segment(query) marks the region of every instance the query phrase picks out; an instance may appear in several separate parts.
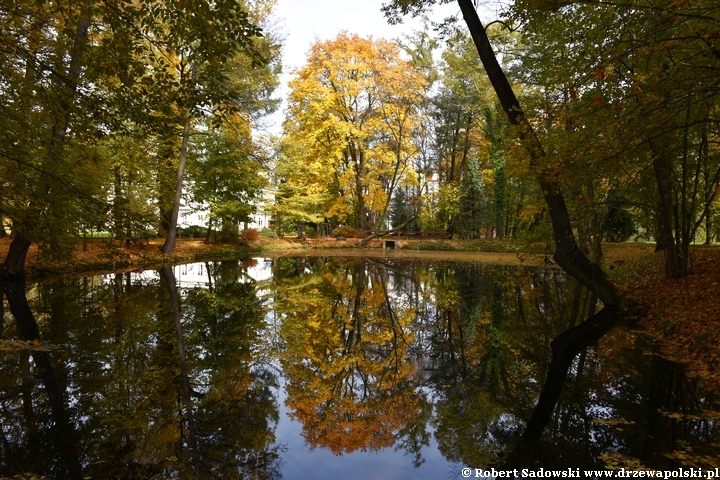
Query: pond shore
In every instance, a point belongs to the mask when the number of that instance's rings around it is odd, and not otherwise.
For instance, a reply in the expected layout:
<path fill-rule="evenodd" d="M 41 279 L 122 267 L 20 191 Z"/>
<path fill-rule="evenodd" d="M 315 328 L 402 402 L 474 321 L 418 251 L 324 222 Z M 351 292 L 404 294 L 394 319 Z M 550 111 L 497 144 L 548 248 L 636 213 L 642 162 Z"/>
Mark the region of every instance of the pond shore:
<path fill-rule="evenodd" d="M 551 264 L 551 254 L 541 245 L 526 245 L 510 241 L 483 241 L 402 239 L 398 241 L 398 249 L 383 249 L 382 240 L 373 240 L 361 248 L 356 247 L 361 239 L 351 238 L 339 241 L 333 238 L 319 238 L 300 240 L 294 237 L 261 237 L 256 241 L 245 243 L 206 243 L 201 239 L 178 238 L 174 254 L 167 256 L 160 252 L 164 239 L 153 239 L 143 245 L 132 245 L 128 248 L 108 239 L 79 240 L 70 255 L 63 259 L 53 259 L 39 251 L 38 246 L 33 244 L 29 251 L 26 265 L 27 279 L 31 281 L 60 276 L 73 276 L 97 273 L 159 268 L 163 266 L 199 261 L 229 259 L 257 255 L 270 257 L 302 255 L 307 256 L 329 256 L 421 258 L 536 266 Z M 10 243 L 9 238 L 0 238 L 0 256 L 5 257 Z"/>

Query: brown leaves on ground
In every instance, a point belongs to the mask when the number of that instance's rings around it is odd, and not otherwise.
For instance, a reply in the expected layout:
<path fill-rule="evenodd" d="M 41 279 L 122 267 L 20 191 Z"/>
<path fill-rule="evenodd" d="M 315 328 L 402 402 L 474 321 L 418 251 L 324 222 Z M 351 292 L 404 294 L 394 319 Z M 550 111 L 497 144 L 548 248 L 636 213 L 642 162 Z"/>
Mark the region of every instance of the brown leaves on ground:
<path fill-rule="evenodd" d="M 253 249 L 241 244 L 207 244 L 201 239 L 178 239 L 173 256 L 165 256 L 159 251 L 165 239 L 151 239 L 147 244 L 131 244 L 127 249 L 123 244 L 107 239 L 88 239 L 85 243 L 81 240 L 77 242 L 71 255 L 66 259 L 54 259 L 40 253 L 37 244 L 32 244 L 28 252 L 26 267 L 28 277 L 33 278 L 63 275 L 85 274 L 106 271 L 119 271 L 146 268 L 155 268 L 167 264 L 187 262 L 203 258 L 218 258 L 230 255 L 239 256 Z M 5 258 L 10 244 L 10 238 L 0 239 L 0 258 Z M 266 238 L 256 242 L 261 249 L 263 242 L 272 242 L 273 239 Z"/>
<path fill-rule="evenodd" d="M 628 295 L 645 307 L 648 314 L 640 323 L 658 342 L 663 356 L 669 359 L 688 365 L 688 376 L 707 380 L 720 389 L 720 293 L 720 250 L 715 248 L 699 248 L 694 251 L 692 273 L 681 279 L 664 279 L 663 257 L 661 253 L 653 254 L 645 257 L 642 268 L 628 279 Z"/>

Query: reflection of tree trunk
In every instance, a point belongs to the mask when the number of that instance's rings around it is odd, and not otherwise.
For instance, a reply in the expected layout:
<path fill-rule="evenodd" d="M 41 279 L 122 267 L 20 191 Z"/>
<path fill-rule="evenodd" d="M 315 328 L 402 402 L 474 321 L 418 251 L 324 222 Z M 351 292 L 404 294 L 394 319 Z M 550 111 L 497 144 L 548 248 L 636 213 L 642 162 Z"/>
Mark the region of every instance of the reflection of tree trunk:
<path fill-rule="evenodd" d="M 568 320 L 568 328 L 572 328 L 574 326 L 580 312 L 580 307 L 582 298 L 582 294 L 584 290 L 582 284 L 576 283 L 573 295 L 573 304 L 570 316 Z"/>
<path fill-rule="evenodd" d="M 566 378 L 567 372 L 573 360 L 583 348 L 595 343 L 607 333 L 613 325 L 616 312 L 608 307 L 604 307 L 600 312 L 581 324 L 562 333 L 552 341 L 552 358 L 547 378 L 536 407 L 523 435 L 523 439 L 531 443 L 537 441 L 540 437 L 544 428 L 553 412 Z"/>
<path fill-rule="evenodd" d="M 38 368 L 46 392 L 48 396 L 58 440 L 55 445 L 58 449 L 61 457 L 65 462 L 70 478 L 79 480 L 83 478 L 81 465 L 77 453 L 77 445 L 76 434 L 66 410 L 62 391 L 56 379 L 48 353 L 36 351 L 32 353 L 34 362 Z M 23 339 L 27 341 L 32 341 L 40 339 L 38 326 L 26 298 L 24 282 L 2 283 L 2 289 L 7 298 L 11 313 L 15 317 L 18 329 Z M 29 388 L 27 402 L 31 403 L 29 396 Z M 23 398 L 24 404 L 27 399 Z"/>
<path fill-rule="evenodd" d="M 398 331 L 402 336 L 402 326 L 396 321 L 396 317 L 393 311 L 389 296 L 386 282 L 382 275 L 379 275 L 381 284 L 383 291 L 385 300 L 384 301 L 387 311 L 393 338 L 392 342 L 393 348 L 393 353 L 395 361 L 395 375 L 399 374 L 400 370 L 401 355 L 399 353 L 399 348 Z"/>
<path fill-rule="evenodd" d="M 552 336 L 552 310 L 550 286 L 550 270 L 546 267 L 543 273 L 543 308 L 544 330 L 543 354 L 548 358 L 548 349 L 549 349 Z"/>
<path fill-rule="evenodd" d="M 29 437 L 33 438 L 37 430 L 35 415 L 32 399 L 32 373 L 30 367 L 30 354 L 26 351 L 20 352 L 20 357 L 22 380 L 21 388 L 23 408 L 23 412 Z"/>
<path fill-rule="evenodd" d="M 587 356 L 587 350 L 588 346 L 584 346 L 581 350 L 577 365 L 576 374 L 576 378 L 580 378 L 582 376 L 586 358 Z M 597 306 L 598 297 L 594 294 L 592 292 L 589 296 L 589 301 L 587 313 L 585 318 L 591 318 L 595 313 Z"/>
<path fill-rule="evenodd" d="M 670 452 L 675 449 L 678 436 L 676 421 L 662 412 L 678 412 L 686 414 L 691 412 L 687 411 L 685 386 L 686 380 L 684 366 L 658 356 L 653 356 L 651 362 L 650 390 L 647 399 L 647 419 L 645 443 L 643 447 L 643 457 L 652 461 L 653 468 L 671 468 L 675 466 L 673 461 L 657 453 Z"/>
<path fill-rule="evenodd" d="M 190 447 L 191 447 L 194 466 L 195 478 L 200 479 L 200 457 L 198 448 L 191 396 L 185 352 L 181 321 L 180 306 L 180 301 L 176 286 L 174 274 L 171 266 L 161 268 L 160 273 L 164 280 L 168 289 L 170 296 L 177 337 L 177 343 L 183 388 L 183 397 L 185 405 L 188 425 Z"/>
<path fill-rule="evenodd" d="M 210 265 L 209 262 L 204 263 L 208 279 L 208 286 L 210 291 L 213 291 L 213 282 Z"/>
<path fill-rule="evenodd" d="M 522 299 L 522 291 L 520 287 L 516 285 L 515 291 L 515 295 L 517 300 L 518 306 L 518 316 L 522 322 L 523 326 L 527 326 L 527 323 L 524 311 L 524 307 Z"/>
<path fill-rule="evenodd" d="M 357 282 L 352 315 L 351 324 L 346 342 L 346 351 L 349 351 L 353 345 L 360 342 L 361 338 L 362 321 L 361 316 L 360 309 L 362 301 L 362 297 L 365 287 L 365 267 L 359 264 L 355 269 Z"/>
<path fill-rule="evenodd" d="M 491 312 L 491 320 L 486 347 L 486 352 L 481 361 L 484 365 L 482 369 L 480 377 L 481 381 L 486 377 L 489 381 L 489 388 L 493 398 L 497 398 L 497 385 L 501 382 L 506 392 L 509 391 L 509 384 L 506 377 L 506 371 L 501 342 L 501 334 L 503 295 L 502 286 L 497 282 L 493 282 L 493 288 Z"/>

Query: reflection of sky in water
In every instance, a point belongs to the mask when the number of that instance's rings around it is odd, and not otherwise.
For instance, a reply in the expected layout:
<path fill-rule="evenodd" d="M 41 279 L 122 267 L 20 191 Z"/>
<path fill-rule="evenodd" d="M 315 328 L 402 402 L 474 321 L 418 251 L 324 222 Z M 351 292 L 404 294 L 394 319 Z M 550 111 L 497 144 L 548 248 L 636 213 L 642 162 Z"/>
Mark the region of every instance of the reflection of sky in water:
<path fill-rule="evenodd" d="M 446 479 L 463 478 L 459 473 L 463 466 L 450 463 L 438 451 L 436 441 L 431 437 L 429 446 L 422 449 L 422 458 L 426 461 L 418 468 L 413 467 L 413 457 L 391 447 L 378 452 L 365 452 L 359 451 L 339 456 L 326 449 L 318 448 L 311 450 L 301 435 L 302 425 L 288 416 L 288 410 L 285 404 L 285 392 L 282 386 L 276 394 L 279 404 L 280 419 L 276 431 L 276 443 L 284 446 L 288 449 L 281 456 L 283 462 L 281 472 L 284 480 L 379 479 L 385 480 L 414 478 L 431 479 Z"/>
<path fill-rule="evenodd" d="M 183 288 L 208 288 L 208 273 L 206 263 L 191 263 L 189 264 L 176 265 L 172 267 L 178 287 Z M 240 278 L 240 282 L 252 280 L 260 282 L 272 278 L 272 260 L 264 258 L 253 258 L 250 265 L 245 270 L 245 278 Z M 160 279 L 159 271 L 153 270 L 146 270 L 138 272 L 128 272 L 132 285 L 147 284 Z M 111 283 L 115 281 L 115 274 L 106 274 L 100 276 L 100 282 L 106 284 Z M 87 277 L 92 281 L 98 277 Z"/>
<path fill-rule="evenodd" d="M 282 466 L 282 478 L 286 480 L 359 479 L 391 479 L 424 478 L 440 479 L 461 478 L 460 471 L 462 466 L 449 463 L 437 449 L 437 442 L 431 437 L 429 446 L 422 449 L 422 457 L 425 461 L 418 469 L 413 466 L 414 457 L 392 447 L 376 452 L 357 451 L 339 456 L 323 448 L 311 449 L 302 436 L 302 424 L 290 418 L 285 402 L 284 379 L 281 379 L 281 386 L 275 392 L 279 408 L 279 421 L 275 432 L 276 444 L 284 447 L 286 451 L 281 454 Z M 193 263 L 173 267 L 177 283 L 180 288 L 208 288 L 208 273 L 205 263 Z M 245 270 L 246 279 L 262 282 L 272 278 L 272 259 L 255 258 Z M 266 320 L 269 328 L 280 327 L 270 307 Z M 156 272 L 142 272 L 142 281 L 159 278 Z M 275 371 L 282 374 L 276 361 L 269 361 Z M 260 298 L 267 298 L 261 288 L 257 293 Z M 395 301 L 395 294 L 390 294 L 391 298 Z M 141 280 L 135 276 L 134 280 Z"/>

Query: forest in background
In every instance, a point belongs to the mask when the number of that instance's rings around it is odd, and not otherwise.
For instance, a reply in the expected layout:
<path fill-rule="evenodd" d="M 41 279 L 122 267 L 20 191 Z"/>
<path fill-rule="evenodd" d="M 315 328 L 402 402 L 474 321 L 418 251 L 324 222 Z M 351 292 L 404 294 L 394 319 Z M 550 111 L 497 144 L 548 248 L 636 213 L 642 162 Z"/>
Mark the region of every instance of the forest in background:
<path fill-rule="evenodd" d="M 720 176 L 717 107 L 720 78 L 720 8 L 709 1 L 636 1 L 625 4 L 523 0 L 506 7 L 497 21 L 480 28 L 467 20 L 473 2 L 459 1 L 463 19 L 451 19 L 399 40 L 367 39 L 348 33 L 315 43 L 292 81 L 282 136 L 274 138 L 259 134 L 258 124 L 280 104 L 272 95 L 279 83 L 281 32 L 273 31 L 272 2 L 108 1 L 89 2 L 2 2 L 0 9 L 1 86 L 0 215 L 13 240 L 2 270 L 6 276 L 22 272 L 29 244 L 36 243 L 47 257 L 68 257 L 76 240 L 89 231 L 105 231 L 125 246 L 159 236 L 166 238 L 164 253 L 173 251 L 180 204 L 204 211 L 207 222 L 202 228 L 207 240 L 232 241 L 258 208 L 272 215 L 275 232 L 294 235 L 300 222 L 308 224 L 310 234 L 341 229 L 345 235 L 365 235 L 400 226 L 409 231 L 444 232 L 458 238 L 518 238 L 531 241 L 553 238 L 569 252 L 578 247 L 597 263 L 602 257 L 601 241 L 651 240 L 666 252 L 667 276 L 680 277 L 687 274 L 692 243 L 712 243 L 718 232 L 715 204 Z M 420 13 L 434 2 L 397 0 L 384 6 L 389 22 Z M 482 31 L 498 70 L 483 59 L 478 33 Z"/>

